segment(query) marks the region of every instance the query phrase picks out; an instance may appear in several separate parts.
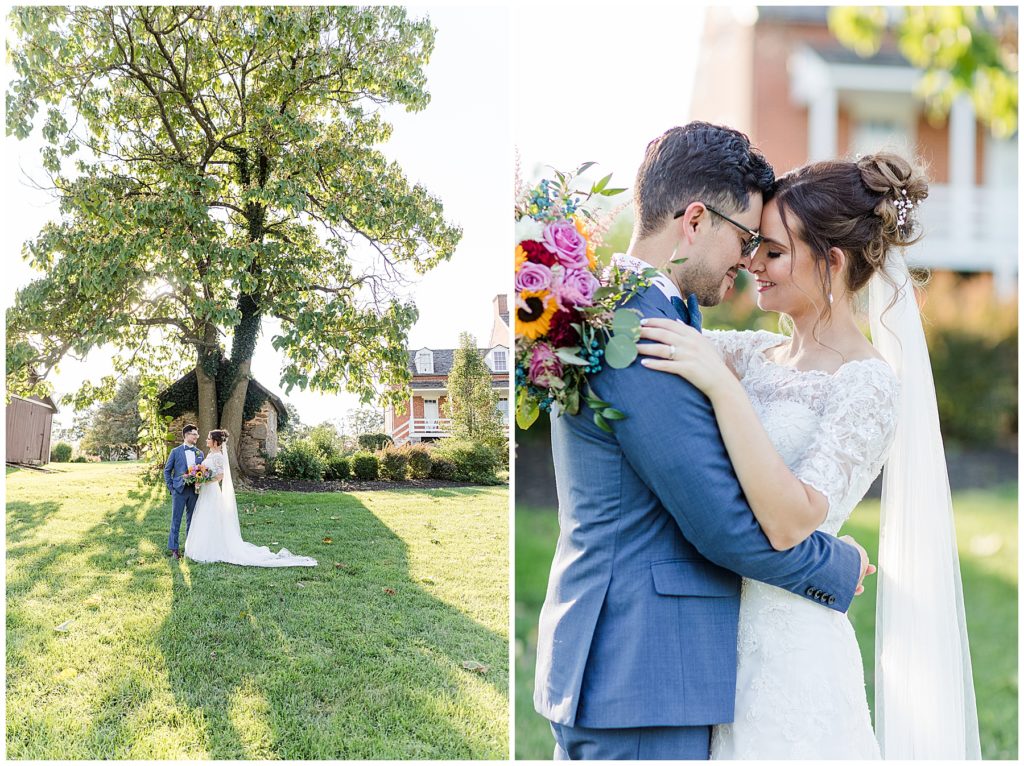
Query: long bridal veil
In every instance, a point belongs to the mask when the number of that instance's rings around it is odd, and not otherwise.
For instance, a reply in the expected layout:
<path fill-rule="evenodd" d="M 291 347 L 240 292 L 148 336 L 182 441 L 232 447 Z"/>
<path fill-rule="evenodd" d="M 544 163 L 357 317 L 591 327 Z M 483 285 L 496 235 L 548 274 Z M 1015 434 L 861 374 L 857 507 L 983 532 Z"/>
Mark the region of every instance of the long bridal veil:
<path fill-rule="evenodd" d="M 897 430 L 883 476 L 878 564 L 878 589 L 876 617 L 875 725 L 884 759 L 981 759 L 978 722 L 951 498 L 931 367 L 913 285 L 903 256 L 890 257 L 885 276 L 876 273 L 869 286 L 869 313 L 873 344 L 898 374 L 901 384 Z"/>

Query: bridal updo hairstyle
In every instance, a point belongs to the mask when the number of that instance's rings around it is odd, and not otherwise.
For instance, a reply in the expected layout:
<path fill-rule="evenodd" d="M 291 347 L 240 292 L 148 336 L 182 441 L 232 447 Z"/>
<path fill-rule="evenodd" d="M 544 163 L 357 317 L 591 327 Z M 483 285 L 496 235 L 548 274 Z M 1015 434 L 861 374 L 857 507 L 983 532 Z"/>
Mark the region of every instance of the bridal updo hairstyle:
<path fill-rule="evenodd" d="M 928 184 L 923 172 L 901 156 L 887 151 L 843 161 L 824 161 L 810 164 L 790 172 L 778 179 L 774 193 L 783 225 L 789 236 L 791 249 L 796 235 L 807 245 L 814 257 L 822 288 L 826 320 L 830 315 L 831 274 L 828 268 L 828 251 L 833 247 L 841 249 L 846 255 L 845 282 L 852 295 L 866 286 L 874 273 L 882 272 L 893 249 L 909 246 L 920 239 L 921 234 L 916 212 L 918 203 L 928 196 Z"/>
<path fill-rule="evenodd" d="M 223 445 L 229 438 L 229 431 L 222 429 L 216 429 L 209 432 L 209 438 L 219 447 Z"/>

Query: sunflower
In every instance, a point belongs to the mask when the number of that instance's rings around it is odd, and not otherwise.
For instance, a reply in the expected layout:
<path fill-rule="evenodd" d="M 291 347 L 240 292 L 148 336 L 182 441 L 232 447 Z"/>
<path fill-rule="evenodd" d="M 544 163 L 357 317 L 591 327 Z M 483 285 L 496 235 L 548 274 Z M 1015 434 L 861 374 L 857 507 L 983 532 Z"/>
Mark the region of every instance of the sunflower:
<path fill-rule="evenodd" d="M 516 336 L 524 336 L 532 340 L 541 336 L 548 332 L 551 319 L 557 309 L 556 301 L 551 293 L 545 290 L 532 291 L 524 290 L 517 295 L 516 320 Z"/>
<path fill-rule="evenodd" d="M 520 269 L 528 260 L 526 252 L 520 245 L 517 245 L 515 251 L 515 272 L 518 273 Z"/>
<path fill-rule="evenodd" d="M 588 231 L 586 226 L 581 217 L 575 217 L 573 221 L 577 230 L 580 234 L 587 242 L 587 253 L 589 266 L 592 270 L 596 264 L 596 247 Z"/>

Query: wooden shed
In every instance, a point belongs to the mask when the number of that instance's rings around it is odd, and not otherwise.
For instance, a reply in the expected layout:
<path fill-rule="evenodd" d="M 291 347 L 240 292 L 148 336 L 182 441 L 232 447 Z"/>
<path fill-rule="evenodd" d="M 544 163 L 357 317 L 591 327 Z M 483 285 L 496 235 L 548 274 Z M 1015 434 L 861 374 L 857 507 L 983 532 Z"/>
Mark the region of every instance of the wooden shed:
<path fill-rule="evenodd" d="M 56 405 L 49 396 L 41 398 L 35 397 L 25 398 L 17 396 L 12 396 L 6 408 L 6 462 L 30 465 L 40 465 L 48 463 L 50 458 L 51 432 L 53 416 L 57 411 Z"/>

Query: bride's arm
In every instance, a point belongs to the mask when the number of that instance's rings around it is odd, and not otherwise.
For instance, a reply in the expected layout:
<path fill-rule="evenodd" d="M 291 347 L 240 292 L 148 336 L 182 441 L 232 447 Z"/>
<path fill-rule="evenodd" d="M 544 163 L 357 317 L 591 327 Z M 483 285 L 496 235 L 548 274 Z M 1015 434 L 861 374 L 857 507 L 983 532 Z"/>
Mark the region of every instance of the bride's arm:
<path fill-rule="evenodd" d="M 641 363 L 652 369 L 673 373 L 685 378 L 702 391 L 711 401 L 724 443 L 749 505 L 773 547 L 781 551 L 794 547 L 812 534 L 825 519 L 828 511 L 828 499 L 820 492 L 804 483 L 792 473 L 774 447 L 741 384 L 710 343 L 697 331 L 676 320 L 646 319 L 640 337 L 655 342 L 639 344 L 639 351 L 646 356 Z M 668 358 L 671 346 L 675 348 L 674 361 Z"/>

